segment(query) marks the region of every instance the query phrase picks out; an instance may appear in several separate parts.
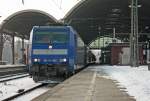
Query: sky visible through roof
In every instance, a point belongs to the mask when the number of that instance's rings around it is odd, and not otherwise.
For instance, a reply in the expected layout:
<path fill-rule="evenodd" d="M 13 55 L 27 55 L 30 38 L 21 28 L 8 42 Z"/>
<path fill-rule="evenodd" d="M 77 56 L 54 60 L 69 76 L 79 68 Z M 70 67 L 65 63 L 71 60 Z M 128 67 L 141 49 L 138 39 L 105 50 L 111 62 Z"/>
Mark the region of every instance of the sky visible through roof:
<path fill-rule="evenodd" d="M 81 0 L 0 0 L 0 22 L 5 19 L 5 18 L 18 11 L 20 11 L 26 9 L 34 9 L 44 11 L 47 13 L 48 13 L 53 16 L 57 19 L 59 19 L 63 18 L 68 11 L 76 4 Z"/>

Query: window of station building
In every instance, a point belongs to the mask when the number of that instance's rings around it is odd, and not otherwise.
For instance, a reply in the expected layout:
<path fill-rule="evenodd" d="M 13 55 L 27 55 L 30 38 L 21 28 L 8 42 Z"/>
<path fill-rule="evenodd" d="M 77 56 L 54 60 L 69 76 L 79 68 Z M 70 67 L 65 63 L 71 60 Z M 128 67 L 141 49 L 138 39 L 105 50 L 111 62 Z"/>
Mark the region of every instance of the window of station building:
<path fill-rule="evenodd" d="M 115 39 L 111 37 L 106 36 L 104 37 L 96 38 L 96 40 L 92 41 L 89 46 L 91 47 L 89 48 L 99 48 L 106 47 L 111 43 L 113 43 L 113 40 L 116 40 L 116 43 L 121 43 L 122 41 L 116 38 Z"/>

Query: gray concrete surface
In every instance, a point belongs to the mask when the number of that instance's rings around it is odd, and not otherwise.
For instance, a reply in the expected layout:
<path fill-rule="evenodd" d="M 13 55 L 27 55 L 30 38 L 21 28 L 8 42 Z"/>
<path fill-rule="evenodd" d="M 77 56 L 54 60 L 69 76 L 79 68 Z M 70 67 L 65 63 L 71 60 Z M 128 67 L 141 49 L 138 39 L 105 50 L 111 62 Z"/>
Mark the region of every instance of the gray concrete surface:
<path fill-rule="evenodd" d="M 102 75 L 106 73 L 102 73 L 101 75 L 97 74 L 97 71 L 95 70 L 91 70 L 90 66 L 89 68 L 86 69 L 77 74 L 63 82 L 63 83 L 58 85 L 52 89 L 45 93 L 32 100 L 33 101 L 135 101 L 135 99 L 127 94 L 124 90 L 126 88 L 120 88 L 116 81 L 106 78 Z"/>

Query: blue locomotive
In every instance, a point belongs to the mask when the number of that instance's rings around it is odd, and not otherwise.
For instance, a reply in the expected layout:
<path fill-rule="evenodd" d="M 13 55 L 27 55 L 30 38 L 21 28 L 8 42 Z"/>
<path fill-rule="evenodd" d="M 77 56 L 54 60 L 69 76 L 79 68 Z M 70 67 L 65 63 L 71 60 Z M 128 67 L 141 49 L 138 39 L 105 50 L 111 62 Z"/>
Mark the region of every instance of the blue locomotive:
<path fill-rule="evenodd" d="M 86 64 L 86 47 L 84 43 L 77 33 L 76 32 L 71 26 L 34 26 L 32 30 L 30 35 L 29 56 L 29 69 L 34 81 L 37 82 L 48 82 L 49 80 L 53 80 L 53 78 L 58 77 L 66 76 L 74 74 L 76 70 L 83 68 Z"/>

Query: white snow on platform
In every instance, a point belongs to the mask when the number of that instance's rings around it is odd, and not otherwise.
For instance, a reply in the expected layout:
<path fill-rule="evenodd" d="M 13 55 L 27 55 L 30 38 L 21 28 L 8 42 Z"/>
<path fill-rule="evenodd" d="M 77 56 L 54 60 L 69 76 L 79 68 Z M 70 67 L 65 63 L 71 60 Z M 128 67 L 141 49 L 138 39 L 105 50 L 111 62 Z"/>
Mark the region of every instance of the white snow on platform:
<path fill-rule="evenodd" d="M 148 66 L 133 67 L 127 66 L 95 66 L 95 67 L 97 71 L 102 71 L 104 72 L 108 75 L 113 79 L 118 81 L 119 83 L 120 81 L 120 85 L 126 88 L 127 91 L 130 96 L 134 96 L 137 101 L 150 101 L 150 71 L 148 71 Z"/>

